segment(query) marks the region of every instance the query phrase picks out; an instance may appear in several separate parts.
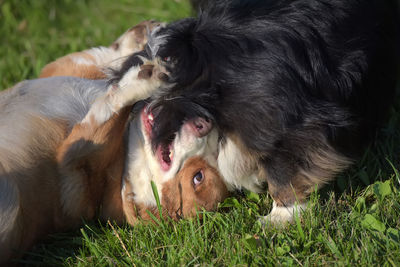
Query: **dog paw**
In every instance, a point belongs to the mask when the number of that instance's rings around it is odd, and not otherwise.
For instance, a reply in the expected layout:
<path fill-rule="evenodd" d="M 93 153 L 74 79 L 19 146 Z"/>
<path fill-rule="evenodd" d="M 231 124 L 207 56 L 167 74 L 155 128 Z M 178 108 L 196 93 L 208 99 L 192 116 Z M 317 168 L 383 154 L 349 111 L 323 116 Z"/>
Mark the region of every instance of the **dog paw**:
<path fill-rule="evenodd" d="M 159 66 L 157 66 L 150 64 L 142 64 L 144 65 L 140 66 L 140 70 L 138 74 L 138 79 L 147 79 L 145 80 L 151 79 L 162 82 L 168 82 L 169 78 L 169 77 L 166 70 L 162 67 L 158 65 Z"/>
<path fill-rule="evenodd" d="M 294 221 L 295 216 L 296 212 L 301 217 L 301 213 L 305 210 L 306 206 L 306 204 L 297 204 L 290 206 L 277 206 L 275 202 L 273 204 L 273 208 L 270 213 L 266 216 L 262 217 L 258 220 L 261 224 L 264 227 L 269 225 L 277 227 L 283 226 Z"/>
<path fill-rule="evenodd" d="M 136 102 L 151 97 L 160 88 L 168 82 L 168 72 L 161 65 L 156 62 L 144 60 L 144 64 L 140 66 L 135 66 L 128 70 L 116 86 L 118 89 L 110 90 L 109 93 L 110 97 L 114 106 L 118 109 L 128 105 L 134 104 Z"/>

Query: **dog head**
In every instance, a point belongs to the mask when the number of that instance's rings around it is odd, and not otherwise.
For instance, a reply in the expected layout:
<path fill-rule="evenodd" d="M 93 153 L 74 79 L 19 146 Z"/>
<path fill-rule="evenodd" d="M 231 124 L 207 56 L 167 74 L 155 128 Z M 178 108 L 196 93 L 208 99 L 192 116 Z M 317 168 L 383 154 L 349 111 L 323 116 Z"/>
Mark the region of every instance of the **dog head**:
<path fill-rule="evenodd" d="M 124 201 L 129 201 L 142 210 L 154 210 L 157 204 L 152 191 L 151 180 L 156 184 L 163 208 L 170 217 L 174 219 L 193 216 L 197 210 L 205 209 L 209 211 L 214 210 L 219 202 L 226 198 L 228 192 L 222 178 L 216 170 L 218 142 L 218 133 L 212 122 L 203 118 L 197 118 L 185 121 L 182 127 L 168 143 L 153 147 L 151 141 L 153 122 L 153 117 L 146 105 L 131 123 L 129 137 L 129 142 L 127 162 L 128 171 L 124 182 L 129 184 L 131 192 L 127 194 L 126 189 L 122 190 Z M 135 212 L 131 210 L 124 213 Z M 130 195 L 130 199 L 125 198 Z"/>
<path fill-rule="evenodd" d="M 127 162 L 126 161 L 127 171 L 125 179 L 126 186 L 122 193 L 125 202 L 130 200 L 137 208 L 150 210 L 156 206 L 156 200 L 152 191 L 151 180 L 156 184 L 160 198 L 168 214 L 175 219 L 193 215 L 197 209 L 213 210 L 219 202 L 227 196 L 227 189 L 221 177 L 215 169 L 217 160 L 219 135 L 213 121 L 206 117 L 194 117 L 184 121 L 181 128 L 165 142 L 155 146 L 151 142 L 154 127 L 154 118 L 162 109 L 147 106 L 143 103 L 135 105 L 133 111 L 134 115 L 129 127 L 129 138 Z M 138 75 L 140 79 L 150 79 L 155 75 L 145 75 L 146 70 L 152 73 L 151 62 L 141 58 L 147 64 L 140 66 L 141 70 Z M 127 81 L 126 76 L 120 82 Z M 128 186 L 132 192 L 127 193 Z M 157 78 L 164 73 L 158 73 Z M 214 192 L 208 195 L 204 192 Z M 125 210 L 125 213 L 134 212 Z"/>

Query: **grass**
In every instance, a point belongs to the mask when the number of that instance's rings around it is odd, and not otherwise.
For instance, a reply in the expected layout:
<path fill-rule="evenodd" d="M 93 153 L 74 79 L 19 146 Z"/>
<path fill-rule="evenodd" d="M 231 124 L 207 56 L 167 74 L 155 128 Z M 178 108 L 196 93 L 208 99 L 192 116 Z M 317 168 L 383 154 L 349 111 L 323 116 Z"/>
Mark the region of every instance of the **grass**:
<path fill-rule="evenodd" d="M 336 181 L 311 196 L 308 209 L 302 218 L 284 228 L 261 227 L 257 220 L 259 216 L 268 214 L 273 201 L 266 195 L 247 193 L 243 196 L 227 199 L 216 213 L 204 213 L 203 218 L 174 222 L 162 221 L 157 224 L 140 224 L 134 227 L 126 225 L 120 227 L 111 223 L 94 221 L 85 223 L 81 228 L 73 232 L 56 234 L 39 244 L 19 262 L 28 265 L 84 266 L 201 265 L 237 265 L 241 266 L 256 265 L 302 265 L 306 266 L 325 265 L 359 265 L 400 266 L 400 150 L 400 104 L 398 100 L 391 112 L 391 119 L 377 137 L 377 141 L 352 168 L 338 177 Z M 190 15 L 190 6 L 186 0 L 123 0 L 119 1 L 97 0 L 10 1 L 0 0 L 0 89 L 6 89 L 20 80 L 36 78 L 40 70 L 46 63 L 68 53 L 96 46 L 109 44 L 128 28 L 142 20 L 152 18 L 169 21 Z"/>

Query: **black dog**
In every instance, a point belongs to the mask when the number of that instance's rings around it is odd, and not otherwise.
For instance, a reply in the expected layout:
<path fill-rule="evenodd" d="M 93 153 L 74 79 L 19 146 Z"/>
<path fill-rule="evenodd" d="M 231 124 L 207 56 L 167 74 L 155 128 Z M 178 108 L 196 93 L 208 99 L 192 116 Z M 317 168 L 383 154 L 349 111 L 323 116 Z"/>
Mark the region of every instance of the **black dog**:
<path fill-rule="evenodd" d="M 396 62 L 395 51 L 395 2 L 376 0 L 239 0 L 235 1 L 214 1 L 196 18 L 183 19 L 155 32 L 142 56 L 156 57 L 164 61 L 170 72 L 172 87 L 162 91 L 153 104 L 154 117 L 153 144 L 168 144 L 184 121 L 196 116 L 201 116 L 215 121 L 222 135 L 218 162 L 220 171 L 231 187 L 246 187 L 257 192 L 267 181 L 270 194 L 274 200 L 274 208 L 268 218 L 274 222 L 291 220 L 295 207 L 304 205 L 307 196 L 316 186 L 333 179 L 336 174 L 348 167 L 365 145 L 371 140 L 377 127 L 385 116 L 393 96 L 395 85 Z M 126 68 L 141 61 L 135 56 L 126 61 Z M 124 72 L 124 68 L 116 73 L 115 81 Z"/>

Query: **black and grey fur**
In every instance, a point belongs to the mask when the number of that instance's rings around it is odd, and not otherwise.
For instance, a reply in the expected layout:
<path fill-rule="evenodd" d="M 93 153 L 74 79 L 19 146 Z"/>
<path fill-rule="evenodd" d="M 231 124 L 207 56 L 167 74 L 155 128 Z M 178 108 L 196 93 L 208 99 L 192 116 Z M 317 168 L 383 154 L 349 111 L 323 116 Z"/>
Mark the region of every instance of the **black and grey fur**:
<path fill-rule="evenodd" d="M 372 138 L 377 127 L 385 117 L 394 94 L 396 66 L 395 19 L 396 14 L 395 1 L 367 0 L 224 0 L 211 2 L 197 18 L 189 18 L 177 21 L 160 30 L 152 36 L 147 54 L 164 60 L 169 69 L 173 86 L 156 99 L 154 106 L 156 111 L 153 141 L 156 144 L 169 142 L 184 120 L 200 115 L 215 121 L 225 138 L 231 138 L 242 153 L 248 153 L 254 159 L 252 165 L 257 176 L 268 182 L 270 192 L 277 206 L 292 206 L 297 200 L 302 203 L 314 185 L 329 181 L 339 172 L 346 168 Z"/>

